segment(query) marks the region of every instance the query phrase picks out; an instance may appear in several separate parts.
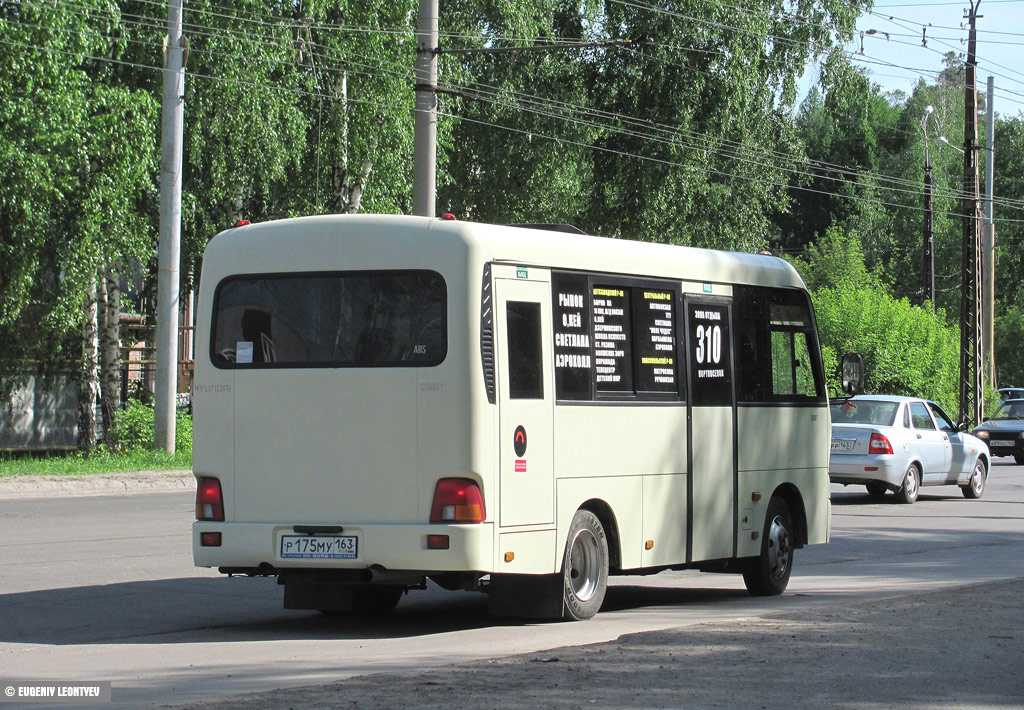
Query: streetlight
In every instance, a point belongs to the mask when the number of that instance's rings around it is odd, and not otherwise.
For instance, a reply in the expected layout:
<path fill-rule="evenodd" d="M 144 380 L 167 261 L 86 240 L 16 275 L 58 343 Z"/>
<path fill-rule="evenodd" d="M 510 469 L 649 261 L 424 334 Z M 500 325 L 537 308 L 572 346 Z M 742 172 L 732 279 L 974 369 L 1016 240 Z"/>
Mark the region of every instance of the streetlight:
<path fill-rule="evenodd" d="M 934 305 L 934 246 L 933 223 L 932 172 L 929 150 L 929 141 L 927 131 L 927 119 L 934 111 L 934 107 L 930 105 L 925 108 L 925 114 L 921 121 L 921 125 L 924 138 L 925 166 L 924 185 L 925 189 L 924 202 L 925 217 L 923 239 L 924 243 L 923 270 L 924 279 L 923 298 Z"/>
<path fill-rule="evenodd" d="M 945 136 L 938 136 L 937 141 L 955 150 L 961 154 L 965 154 L 964 150 L 955 145 L 951 144 Z"/>

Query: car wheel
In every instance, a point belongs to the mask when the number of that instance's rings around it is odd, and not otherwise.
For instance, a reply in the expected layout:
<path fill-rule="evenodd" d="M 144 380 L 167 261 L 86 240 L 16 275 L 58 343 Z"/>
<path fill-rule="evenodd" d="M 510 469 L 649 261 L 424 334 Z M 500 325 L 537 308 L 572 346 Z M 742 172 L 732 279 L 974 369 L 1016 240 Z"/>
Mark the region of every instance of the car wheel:
<path fill-rule="evenodd" d="M 770 596 L 782 594 L 788 585 L 792 570 L 793 555 L 792 538 L 792 521 L 788 505 L 782 498 L 775 497 L 769 502 L 762 539 L 760 556 L 749 560 L 743 575 L 745 585 L 749 592 L 756 596 Z"/>
<path fill-rule="evenodd" d="M 884 497 L 888 489 L 884 484 L 877 482 L 872 482 L 867 484 L 866 485 L 867 491 L 870 497 L 878 499 Z"/>
<path fill-rule="evenodd" d="M 1018 465 L 1024 465 L 1024 455 L 1020 455 L 1016 454 L 1013 457 L 1015 461 Z"/>
<path fill-rule="evenodd" d="M 902 486 L 896 494 L 897 500 L 902 503 L 911 504 L 915 502 L 918 496 L 920 487 L 920 472 L 915 464 L 911 464 L 908 468 L 905 474 Z"/>
<path fill-rule="evenodd" d="M 970 480 L 967 485 L 960 487 L 964 497 L 971 499 L 977 499 L 982 497 L 987 479 L 987 470 L 984 462 L 978 459 L 975 464 Z"/>
<path fill-rule="evenodd" d="M 586 510 L 578 510 L 575 515 L 570 528 L 562 568 L 562 578 L 564 609 L 564 618 L 576 620 L 585 620 L 594 616 L 601 607 L 607 588 L 609 565 L 609 554 L 606 534 L 597 516 Z"/>

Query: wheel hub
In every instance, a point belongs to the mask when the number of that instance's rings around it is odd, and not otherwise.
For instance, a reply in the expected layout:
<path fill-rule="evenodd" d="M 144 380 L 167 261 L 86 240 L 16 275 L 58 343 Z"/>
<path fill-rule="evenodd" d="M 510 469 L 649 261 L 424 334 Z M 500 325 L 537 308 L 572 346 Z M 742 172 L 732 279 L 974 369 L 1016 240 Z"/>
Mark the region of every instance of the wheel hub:
<path fill-rule="evenodd" d="M 777 516 L 772 520 L 769 530 L 767 545 L 768 551 L 768 565 L 769 571 L 776 579 L 784 577 L 789 567 L 792 553 L 788 531 L 785 526 L 781 516 Z"/>
<path fill-rule="evenodd" d="M 590 530 L 580 530 L 573 539 L 570 549 L 569 570 L 569 580 L 574 594 L 582 602 L 586 602 L 596 593 L 600 576 L 599 562 L 600 558 L 600 545 L 595 535 Z"/>

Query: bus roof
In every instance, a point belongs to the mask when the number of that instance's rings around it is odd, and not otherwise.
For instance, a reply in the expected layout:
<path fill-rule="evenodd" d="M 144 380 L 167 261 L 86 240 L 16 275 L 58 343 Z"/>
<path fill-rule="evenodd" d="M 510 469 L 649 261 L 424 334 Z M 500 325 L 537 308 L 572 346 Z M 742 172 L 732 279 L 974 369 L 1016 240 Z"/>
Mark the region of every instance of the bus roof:
<path fill-rule="evenodd" d="M 802 288 L 804 284 L 794 268 L 785 259 L 769 256 L 573 234 L 539 229 L 410 216 L 361 214 L 302 217 L 248 225 L 221 232 L 208 246 L 206 258 L 235 273 L 273 272 L 317 268 L 324 270 L 343 267 L 331 259 L 332 247 L 345 241 L 345 235 L 360 235 L 360 239 L 371 240 L 378 246 L 373 257 L 390 259 L 396 255 L 392 248 L 402 247 L 402 253 L 427 266 L 431 257 L 442 258 L 439 252 L 451 250 L 472 251 L 479 260 L 538 267 L 603 272 L 613 271 L 620 274 L 714 283 L 741 283 Z M 368 268 L 367 264 L 354 264 L 351 252 L 345 248 L 347 268 Z"/>

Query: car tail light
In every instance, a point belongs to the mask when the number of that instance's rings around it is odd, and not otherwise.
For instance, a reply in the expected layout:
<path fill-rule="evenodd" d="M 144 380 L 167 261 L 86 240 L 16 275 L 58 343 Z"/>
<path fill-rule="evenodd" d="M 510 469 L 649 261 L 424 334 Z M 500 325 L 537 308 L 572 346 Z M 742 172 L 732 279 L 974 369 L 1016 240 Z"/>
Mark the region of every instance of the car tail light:
<path fill-rule="evenodd" d="M 452 478 L 446 478 L 438 481 L 435 488 L 430 517 L 430 523 L 480 523 L 485 519 L 485 507 L 480 489 L 474 481 L 468 479 Z"/>
<path fill-rule="evenodd" d="M 874 454 L 892 454 L 894 453 L 891 445 L 888 439 L 883 435 L 879 433 L 872 433 L 871 436 L 869 446 L 869 453 Z"/>
<path fill-rule="evenodd" d="M 202 521 L 225 521 L 224 513 L 223 498 L 219 479 L 206 477 L 200 477 L 197 482 L 196 505 L 196 519 Z"/>

